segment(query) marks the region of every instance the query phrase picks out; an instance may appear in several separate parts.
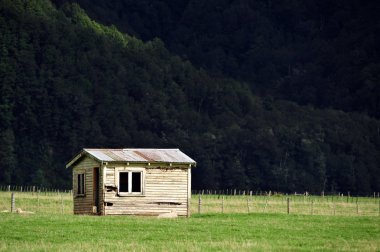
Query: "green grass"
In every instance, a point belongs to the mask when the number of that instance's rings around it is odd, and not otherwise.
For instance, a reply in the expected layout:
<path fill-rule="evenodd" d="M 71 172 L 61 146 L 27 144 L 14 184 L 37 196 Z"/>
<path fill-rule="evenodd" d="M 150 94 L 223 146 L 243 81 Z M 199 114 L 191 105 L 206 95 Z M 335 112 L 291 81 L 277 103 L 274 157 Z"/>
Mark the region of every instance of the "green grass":
<path fill-rule="evenodd" d="M 169 251 L 317 251 L 380 251 L 380 220 L 378 199 L 368 198 L 358 198 L 358 206 L 355 198 L 293 197 L 291 199 L 291 215 L 286 214 L 286 196 L 258 196 L 248 198 L 248 206 L 246 196 L 229 196 L 224 198 L 224 214 L 221 213 L 221 197 L 213 195 L 202 195 L 202 214 L 194 214 L 191 218 L 159 219 L 152 217 L 112 216 L 72 216 L 72 198 L 70 194 L 45 193 L 37 194 L 16 192 L 16 207 L 26 211 L 31 211 L 35 214 L 0 213 L 0 251 Z M 10 210 L 10 192 L 0 192 L 0 211 Z M 198 211 L 198 196 L 193 196 L 191 209 L 193 213 Z M 334 205 L 335 215 L 331 212 Z"/>
<path fill-rule="evenodd" d="M 290 214 L 317 215 L 365 216 L 380 216 L 380 207 L 379 198 L 363 197 L 350 197 L 328 196 L 324 197 L 318 196 L 291 196 L 281 195 L 268 197 L 266 196 L 230 196 L 224 196 L 223 209 L 223 213 L 227 214 L 232 213 L 287 213 L 287 197 L 290 198 Z M 69 193 L 47 193 L 15 192 L 16 202 L 16 208 L 21 208 L 22 210 L 31 211 L 37 214 L 69 214 L 73 213 L 72 195 Z M 201 213 L 222 213 L 222 196 L 214 195 L 202 195 L 202 200 Z M 0 192 L 0 211 L 10 210 L 11 192 Z M 191 213 L 198 213 L 198 205 L 199 195 L 193 195 L 191 203 Z"/>
<path fill-rule="evenodd" d="M 54 193 L 50 192 L 48 193 L 42 192 L 38 194 L 29 192 L 15 192 L 15 207 L 20 208 L 25 211 L 29 211 L 33 212 L 37 214 L 73 214 L 73 199 L 71 193 Z M 0 192 L 0 211 L 11 211 L 11 192 Z"/>
<path fill-rule="evenodd" d="M 202 195 L 201 213 L 222 213 L 222 205 L 223 203 L 223 213 L 287 213 L 287 199 L 289 196 L 290 202 L 290 213 L 293 214 L 316 215 L 330 215 L 353 216 L 380 216 L 380 207 L 379 198 L 363 197 L 351 197 L 327 196 L 323 197 L 319 196 L 296 196 L 292 195 L 288 196 L 284 195 L 270 196 L 272 197 L 262 196 L 224 196 L 224 202 L 222 203 L 222 196 L 214 195 Z M 193 213 L 198 213 L 198 205 L 199 195 L 193 195 L 191 209 Z"/>
<path fill-rule="evenodd" d="M 214 214 L 194 215 L 190 218 L 168 219 L 160 219 L 148 217 L 114 216 L 99 217 L 94 216 L 52 215 L 23 215 L 4 213 L 0 215 L 0 251 L 76 251 L 80 250 L 91 251 L 234 251 L 266 251 L 270 250 L 281 251 L 309 251 L 313 250 L 334 251 L 338 250 L 347 251 L 378 251 L 380 247 L 380 230 L 379 219 L 372 217 L 320 216 L 273 214 Z"/>

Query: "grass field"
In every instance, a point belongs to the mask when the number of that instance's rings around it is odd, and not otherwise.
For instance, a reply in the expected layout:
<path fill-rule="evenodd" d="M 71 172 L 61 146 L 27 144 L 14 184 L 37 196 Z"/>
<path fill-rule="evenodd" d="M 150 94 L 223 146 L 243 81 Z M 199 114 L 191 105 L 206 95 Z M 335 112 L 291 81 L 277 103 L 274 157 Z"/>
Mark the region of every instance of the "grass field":
<path fill-rule="evenodd" d="M 360 198 L 362 212 L 349 211 L 334 215 L 327 215 L 331 209 L 325 212 L 321 208 L 312 215 L 309 211 L 302 213 L 286 214 L 286 200 L 278 198 L 254 198 L 247 203 L 252 205 L 252 212 L 248 214 L 248 210 L 246 197 L 235 196 L 224 199 L 224 214 L 220 213 L 221 197 L 205 195 L 202 198 L 202 214 L 193 214 L 191 218 L 167 219 L 159 219 L 152 217 L 114 216 L 72 216 L 72 202 L 70 194 L 38 195 L 38 207 L 36 204 L 37 196 L 30 193 L 16 193 L 16 206 L 28 211 L 38 211 L 34 214 L 0 213 L 0 251 L 136 251 L 298 251 L 380 251 L 380 217 L 374 214 L 378 212 L 376 201 L 370 198 Z M 0 210 L 8 210 L 10 203 L 9 192 L 0 192 Z M 317 200 L 326 205 L 327 200 L 315 197 L 312 201 L 314 207 L 318 206 Z M 194 195 L 192 205 L 193 212 L 197 211 L 198 198 Z M 343 199 L 335 205 L 356 204 L 356 200 L 347 204 L 347 199 Z M 308 199 L 299 199 L 299 204 L 310 206 Z M 292 200 L 293 206 L 297 204 L 296 198 Z"/>
<path fill-rule="evenodd" d="M 201 195 L 201 213 L 287 213 L 287 197 L 289 201 L 290 214 L 315 215 L 330 215 L 353 216 L 380 216 L 380 205 L 379 198 L 366 197 L 314 196 L 296 196 L 292 195 L 288 196 L 284 195 L 274 196 L 269 197 L 265 196 L 237 196 Z M 37 214 L 70 214 L 73 212 L 72 205 L 72 195 L 68 193 L 43 192 L 38 194 L 29 192 L 15 192 L 16 204 L 16 208 L 21 208 L 22 210 L 31 211 Z M 10 210 L 11 202 L 11 192 L 0 192 L 0 211 Z M 191 213 L 198 213 L 199 195 L 193 195 L 191 205 Z"/>
<path fill-rule="evenodd" d="M 379 220 L 368 217 L 320 216 L 273 214 L 215 214 L 193 215 L 190 219 L 182 218 L 174 220 L 140 217 L 132 217 L 124 216 L 108 217 L 57 215 L 22 215 L 1 213 L 0 218 L 0 251 L 7 251 L 150 251 L 261 251 L 277 250 L 302 251 L 322 250 L 327 251 L 380 251 L 380 231 Z"/>
<path fill-rule="evenodd" d="M 229 196 L 207 195 L 201 195 L 201 213 L 283 213 L 287 213 L 287 200 L 289 197 L 289 210 L 290 214 L 321 215 L 336 215 L 351 216 L 355 215 L 364 216 L 380 216 L 380 203 L 378 198 L 364 197 L 351 197 L 329 196 L 322 197 L 320 196 L 306 196 L 282 195 L 267 197 L 269 196 Z M 199 195 L 193 195 L 192 202 L 192 212 L 194 213 L 199 211 L 198 207 Z"/>

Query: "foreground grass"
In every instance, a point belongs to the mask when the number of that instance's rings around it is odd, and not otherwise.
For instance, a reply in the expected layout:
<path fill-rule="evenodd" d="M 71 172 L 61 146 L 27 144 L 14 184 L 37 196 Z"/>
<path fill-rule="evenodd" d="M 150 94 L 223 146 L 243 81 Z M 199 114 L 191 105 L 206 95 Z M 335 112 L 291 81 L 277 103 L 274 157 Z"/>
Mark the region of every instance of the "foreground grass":
<path fill-rule="evenodd" d="M 380 251 L 380 218 L 376 217 L 287 215 L 283 214 L 216 214 L 194 215 L 190 218 L 169 219 L 161 219 L 144 217 L 114 216 L 99 217 L 94 216 L 52 215 L 23 215 L 3 213 L 0 216 L 0 251 L 7 251 L 101 251 L 253 251 L 266 251 L 270 250 L 281 251 L 309 251 L 313 250 L 334 251 L 338 250 L 351 251 Z"/>

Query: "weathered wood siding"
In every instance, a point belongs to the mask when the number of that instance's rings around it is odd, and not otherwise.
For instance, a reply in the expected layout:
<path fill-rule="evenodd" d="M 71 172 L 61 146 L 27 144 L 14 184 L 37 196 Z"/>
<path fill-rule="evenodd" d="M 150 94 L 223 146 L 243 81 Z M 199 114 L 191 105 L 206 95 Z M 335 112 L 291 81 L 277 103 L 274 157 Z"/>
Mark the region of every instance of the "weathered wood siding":
<path fill-rule="evenodd" d="M 100 165 L 99 176 L 99 208 L 98 213 L 101 215 L 105 215 L 104 198 L 105 188 L 104 184 L 105 174 L 105 167 L 101 166 Z"/>
<path fill-rule="evenodd" d="M 145 167 L 143 187 L 144 194 L 137 196 L 118 196 L 117 192 L 118 182 L 118 173 L 126 169 L 131 170 L 132 163 L 129 167 L 118 166 L 114 167 L 107 167 L 105 170 L 105 182 L 106 188 L 104 201 L 106 205 L 105 208 L 105 214 L 108 215 L 129 214 L 134 215 L 158 215 L 162 213 L 167 213 L 175 210 L 179 216 L 188 216 L 188 198 L 190 194 L 189 189 L 190 177 L 188 173 L 188 166 L 178 167 L 157 168 L 153 167 Z"/>
<path fill-rule="evenodd" d="M 76 164 L 73 168 L 73 180 L 74 214 L 93 214 L 93 204 L 94 200 L 93 189 L 93 168 L 100 167 L 100 164 L 94 160 L 88 157 L 84 157 L 84 158 Z M 85 174 L 85 195 L 83 196 L 77 195 L 77 175 L 83 173 Z M 101 185 L 99 191 L 101 196 L 103 191 Z M 99 201 L 102 202 L 102 197 L 99 197 Z M 100 182 L 102 178 L 100 169 Z"/>

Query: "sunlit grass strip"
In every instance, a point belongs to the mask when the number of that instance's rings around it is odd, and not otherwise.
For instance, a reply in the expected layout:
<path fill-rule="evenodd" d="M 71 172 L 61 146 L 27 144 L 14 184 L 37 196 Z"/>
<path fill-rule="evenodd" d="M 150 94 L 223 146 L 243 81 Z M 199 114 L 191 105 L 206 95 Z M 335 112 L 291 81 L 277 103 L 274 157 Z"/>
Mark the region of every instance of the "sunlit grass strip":
<path fill-rule="evenodd" d="M 201 195 L 202 200 L 201 213 L 231 213 L 287 213 L 287 198 L 289 198 L 290 208 L 290 214 L 317 215 L 364 216 L 380 216 L 380 207 L 379 198 L 361 197 L 351 197 L 347 199 L 343 197 L 302 196 L 241 196 L 205 195 Z M 191 209 L 193 213 L 198 213 L 198 203 L 199 195 L 193 195 Z"/>
<path fill-rule="evenodd" d="M 380 216 L 380 207 L 379 198 L 363 197 L 335 197 L 328 196 L 323 197 L 319 196 L 245 196 L 236 195 L 234 196 L 212 195 L 201 195 L 202 200 L 201 213 L 222 213 L 222 205 L 223 203 L 223 213 L 227 214 L 234 213 L 276 213 L 287 214 L 287 198 L 289 197 L 290 207 L 290 214 L 313 215 L 318 215 L 361 216 Z M 71 193 L 43 192 L 39 193 L 35 192 L 15 192 L 16 204 L 16 208 L 20 208 L 25 211 L 30 211 L 36 214 L 73 214 L 73 199 Z M 0 192 L 0 211 L 10 211 L 11 205 L 11 192 Z M 191 202 L 191 213 L 198 213 L 198 203 L 199 195 L 193 195 Z M 224 201 L 222 202 L 222 197 L 224 197 Z"/>
<path fill-rule="evenodd" d="M 16 208 L 26 211 L 32 212 L 35 214 L 73 214 L 73 201 L 71 193 L 48 193 L 40 192 L 42 193 L 33 192 L 14 192 L 15 197 L 15 201 Z M 0 192 L 0 211 L 11 211 L 11 192 Z"/>

